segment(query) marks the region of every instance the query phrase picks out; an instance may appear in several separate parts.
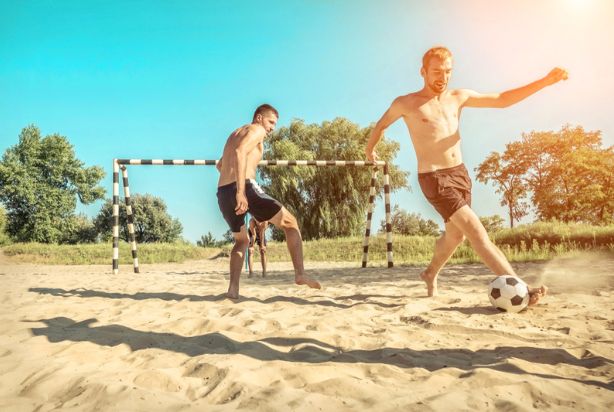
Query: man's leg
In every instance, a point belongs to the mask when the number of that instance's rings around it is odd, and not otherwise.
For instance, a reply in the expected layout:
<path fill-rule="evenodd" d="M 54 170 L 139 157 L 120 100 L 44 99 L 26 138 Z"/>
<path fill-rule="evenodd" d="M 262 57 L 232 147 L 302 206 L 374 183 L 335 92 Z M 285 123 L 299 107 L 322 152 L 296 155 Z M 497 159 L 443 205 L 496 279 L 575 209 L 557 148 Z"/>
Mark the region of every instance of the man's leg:
<path fill-rule="evenodd" d="M 481 223 L 478 217 L 469 206 L 463 206 L 452 215 L 450 219 L 462 232 L 469 241 L 476 252 L 487 266 L 497 275 L 507 274 L 517 276 L 506 257 L 495 244 L 491 242 L 485 229 Z M 544 285 L 539 288 L 534 288 L 530 289 L 530 305 L 536 304 L 540 298 L 547 294 L 547 289 Z"/>
<path fill-rule="evenodd" d="M 273 224 L 283 230 L 285 234 L 287 246 L 292 260 L 295 272 L 295 283 L 302 285 L 307 285 L 312 288 L 321 289 L 320 285 L 316 280 L 312 279 L 305 274 L 303 262 L 302 240 L 298 224 L 294 216 L 283 206 L 282 209 L 269 220 Z"/>
<path fill-rule="evenodd" d="M 437 277 L 440 271 L 453 254 L 460 243 L 464 240 L 464 236 L 460 229 L 455 224 L 448 220 L 445 225 L 445 231 L 441 237 L 436 241 L 434 254 L 430 263 L 424 271 L 420 275 L 421 279 L 424 280 L 427 286 L 427 294 L 429 297 L 437 295 Z"/>
<path fill-rule="evenodd" d="M 248 248 L 248 268 L 249 272 L 248 274 L 248 278 L 251 278 L 253 274 L 253 258 L 254 248 L 251 244 Z"/>
<path fill-rule="evenodd" d="M 230 281 L 227 296 L 232 299 L 238 299 L 239 295 L 239 282 L 242 269 L 244 262 L 244 257 L 246 249 L 249 243 L 249 241 L 246 230 L 244 224 L 238 233 L 233 232 L 235 243 L 232 249 L 230 259 Z"/>
<path fill-rule="evenodd" d="M 264 277 L 266 276 L 267 264 L 266 252 L 266 248 L 261 247 L 260 249 L 260 253 L 262 269 L 262 277 Z"/>
<path fill-rule="evenodd" d="M 497 275 L 507 274 L 516 276 L 516 274 L 505 256 L 494 243 L 491 242 L 485 229 L 478 217 L 469 206 L 465 205 L 459 209 L 450 217 L 450 221 L 460 230 L 469 241 L 479 257 L 483 260 L 484 264 L 492 270 Z"/>

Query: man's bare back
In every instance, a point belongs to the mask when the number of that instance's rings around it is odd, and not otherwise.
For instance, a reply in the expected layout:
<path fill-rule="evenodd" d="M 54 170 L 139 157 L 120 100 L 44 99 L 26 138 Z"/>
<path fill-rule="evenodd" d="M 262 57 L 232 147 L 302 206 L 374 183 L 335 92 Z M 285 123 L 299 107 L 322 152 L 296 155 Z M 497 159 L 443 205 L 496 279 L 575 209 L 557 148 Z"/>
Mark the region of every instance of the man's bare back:
<path fill-rule="evenodd" d="M 277 200 L 267 195 L 255 180 L 257 166 L 263 155 L 263 142 L 266 135 L 274 130 L 278 119 L 278 111 L 265 103 L 256 109 L 251 124 L 242 126 L 230 134 L 225 145 L 222 157 L 217 165 L 220 175 L 217 192 L 218 204 L 224 218 L 228 224 L 235 240 L 230 257 L 230 279 L 227 297 L 234 299 L 239 298 L 239 282 L 245 254 L 249 241 L 245 225 L 245 215 L 248 211 L 259 222 L 270 222 L 284 231 L 295 271 L 295 283 L 319 289 L 320 285 L 316 280 L 305 274 L 303 265 L 302 240 L 296 218 Z"/>
<path fill-rule="evenodd" d="M 244 140 L 250 131 L 260 136 L 260 140 L 253 149 L 248 152 L 246 156 L 246 179 L 255 179 L 257 166 L 263 155 L 263 140 L 266 133 L 262 126 L 255 124 L 247 124 L 237 129 L 231 133 L 225 145 L 222 158 L 218 164 L 218 168 L 220 175 L 218 182 L 218 187 L 231 183 L 236 181 L 236 169 L 237 157 L 236 151 L 243 138 Z"/>

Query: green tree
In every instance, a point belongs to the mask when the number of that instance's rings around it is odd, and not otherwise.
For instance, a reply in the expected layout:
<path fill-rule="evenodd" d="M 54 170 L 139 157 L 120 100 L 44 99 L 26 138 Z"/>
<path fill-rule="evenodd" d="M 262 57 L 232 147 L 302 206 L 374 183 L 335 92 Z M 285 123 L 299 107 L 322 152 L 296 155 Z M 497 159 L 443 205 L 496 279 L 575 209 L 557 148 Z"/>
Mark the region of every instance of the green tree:
<path fill-rule="evenodd" d="M 98 166 L 86 168 L 82 162 L 76 158 L 73 147 L 66 137 L 56 134 L 42 138 L 40 131 L 36 126 L 32 125 L 23 129 L 19 136 L 19 143 L 6 150 L 0 162 L 0 200 L 7 208 L 7 231 L 15 241 L 34 241 L 46 243 L 60 243 L 70 231 L 73 222 L 77 199 L 84 204 L 88 204 L 104 197 L 104 189 L 97 185 L 104 176 L 104 170 Z"/>
<path fill-rule="evenodd" d="M 62 238 L 61 243 L 73 244 L 84 243 L 95 243 L 98 239 L 98 233 L 93 221 L 83 214 L 78 214 L 78 215 L 71 217 L 67 225 L 67 229 Z"/>
<path fill-rule="evenodd" d="M 430 219 L 425 219 L 418 213 L 411 213 L 404 210 L 395 205 L 391 214 L 391 224 L 393 233 L 405 235 L 422 236 L 436 236 L 440 234 L 440 229 L 436 222 Z M 380 223 L 379 233 L 386 233 L 386 223 L 384 219 Z"/>
<path fill-rule="evenodd" d="M 522 143 L 524 150 L 524 161 L 528 166 L 526 176 L 527 183 L 532 193 L 531 199 L 535 207 L 539 220 L 556 220 L 564 222 L 584 222 L 596 224 L 605 224 L 613 222 L 614 210 L 614 147 L 602 148 L 601 131 L 586 132 L 582 127 L 564 126 L 559 132 L 534 132 L 523 134 Z"/>
<path fill-rule="evenodd" d="M 10 239 L 8 236 L 6 232 L 6 222 L 7 224 L 6 212 L 4 208 L 0 206 L 0 246 L 5 245 L 10 243 Z"/>
<path fill-rule="evenodd" d="M 178 220 L 171 217 L 167 212 L 167 208 L 165 202 L 160 198 L 147 194 L 143 195 L 137 194 L 130 197 L 133 212 L 135 236 L 137 243 L 160 242 L 173 242 L 179 240 L 182 232 L 182 225 Z M 112 216 L 112 200 L 107 200 L 94 220 L 94 224 L 97 232 L 103 240 L 109 240 L 112 236 L 113 219 Z M 120 201 L 120 238 L 127 241 L 128 237 L 127 215 L 124 201 Z"/>
<path fill-rule="evenodd" d="M 528 214 L 528 205 L 525 200 L 528 192 L 528 186 L 524 176 L 528 168 L 527 158 L 524 156 L 525 148 L 523 144 L 519 142 L 513 142 L 506 145 L 506 149 L 503 155 L 493 151 L 476 169 L 477 174 L 476 179 L 485 184 L 491 181 L 497 186 L 496 192 L 502 196 L 500 204 L 507 207 L 510 227 L 514 228 L 514 222 L 519 220 Z"/>
<path fill-rule="evenodd" d="M 586 132 L 581 126 L 573 127 L 566 125 L 559 131 L 534 132 L 523 134 L 521 141 L 508 144 L 503 155 L 494 152 L 477 168 L 479 180 L 485 183 L 492 180 L 498 188 L 497 192 L 503 195 L 501 203 L 508 206 L 511 224 L 528 213 L 528 205 L 522 201 L 529 196 L 539 220 L 556 220 L 564 222 L 583 222 L 595 224 L 606 224 L 614 222 L 614 147 L 602 148 L 601 131 Z"/>
<path fill-rule="evenodd" d="M 223 237 L 221 241 L 220 240 L 220 245 L 229 244 L 235 243 L 234 242 L 234 236 L 231 230 L 229 228 L 223 235 Z"/>
<path fill-rule="evenodd" d="M 263 186 L 270 195 L 280 200 L 297 218 L 304 239 L 358 235 L 363 231 L 368 203 L 371 172 L 370 168 L 340 167 L 273 167 L 259 168 L 260 175 L 264 181 Z M 300 120 L 293 120 L 289 126 L 281 128 L 265 140 L 265 159 L 323 160 L 357 160 L 364 159 L 364 149 L 373 127 L 362 128 L 346 119 L 337 118 L 332 121 L 326 121 L 321 124 L 307 124 Z M 400 170 L 392 161 L 399 149 L 399 143 L 383 140 L 378 146 L 378 153 L 381 159 L 389 162 L 391 191 L 407 186 L 408 173 Z M 272 238 L 278 240 L 283 239 L 283 234 L 278 230 L 272 230 Z M 382 173 L 381 167 L 377 186 L 379 190 Z"/>
<path fill-rule="evenodd" d="M 209 247 L 215 247 L 218 243 L 210 231 L 205 235 L 201 236 L 201 240 L 197 240 L 197 246 L 206 248 Z"/>
<path fill-rule="evenodd" d="M 485 228 L 487 232 L 494 232 L 503 229 L 504 220 L 501 216 L 497 215 L 493 215 L 491 216 L 483 216 L 479 218 L 482 224 Z"/>

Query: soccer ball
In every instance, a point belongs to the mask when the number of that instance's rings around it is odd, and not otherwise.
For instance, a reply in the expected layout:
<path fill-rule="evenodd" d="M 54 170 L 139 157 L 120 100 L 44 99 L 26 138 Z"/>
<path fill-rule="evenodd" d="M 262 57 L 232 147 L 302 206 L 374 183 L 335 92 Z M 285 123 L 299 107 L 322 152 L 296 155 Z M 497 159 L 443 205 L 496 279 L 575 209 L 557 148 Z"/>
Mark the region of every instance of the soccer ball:
<path fill-rule="evenodd" d="M 504 311 L 516 313 L 524 309 L 528 306 L 529 298 L 529 289 L 527 284 L 517 277 L 509 275 L 500 275 L 490 283 L 488 293 L 490 301 L 497 309 Z"/>

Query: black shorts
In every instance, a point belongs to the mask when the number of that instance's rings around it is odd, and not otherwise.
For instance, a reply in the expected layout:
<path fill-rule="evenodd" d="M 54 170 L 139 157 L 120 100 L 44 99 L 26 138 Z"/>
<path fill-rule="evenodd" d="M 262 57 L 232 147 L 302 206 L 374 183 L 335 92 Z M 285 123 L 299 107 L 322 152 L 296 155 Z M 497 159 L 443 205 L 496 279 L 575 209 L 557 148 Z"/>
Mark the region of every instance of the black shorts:
<path fill-rule="evenodd" d="M 428 201 L 434 206 L 437 211 L 443 218 L 444 222 L 448 222 L 450 218 L 457 210 L 466 205 L 471 206 L 471 192 L 472 184 L 466 168 L 463 163 L 454 167 L 437 170 L 433 172 L 419 173 L 418 178 L 421 189 Z"/>
<path fill-rule="evenodd" d="M 266 194 L 255 181 L 250 180 L 246 180 L 245 187 L 245 192 L 248 203 L 248 212 L 259 222 L 268 221 L 280 211 L 282 207 L 281 203 Z M 218 187 L 217 195 L 219 207 L 232 232 L 236 233 L 240 232 L 241 228 L 245 223 L 245 213 L 238 216 L 235 212 L 236 204 L 236 182 Z"/>

